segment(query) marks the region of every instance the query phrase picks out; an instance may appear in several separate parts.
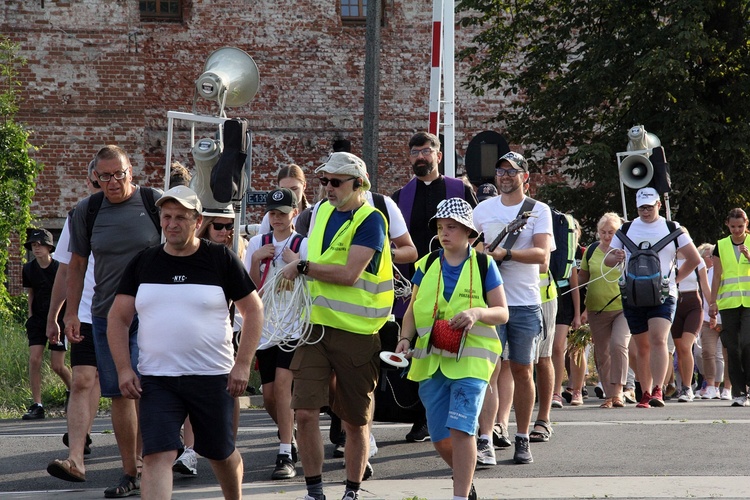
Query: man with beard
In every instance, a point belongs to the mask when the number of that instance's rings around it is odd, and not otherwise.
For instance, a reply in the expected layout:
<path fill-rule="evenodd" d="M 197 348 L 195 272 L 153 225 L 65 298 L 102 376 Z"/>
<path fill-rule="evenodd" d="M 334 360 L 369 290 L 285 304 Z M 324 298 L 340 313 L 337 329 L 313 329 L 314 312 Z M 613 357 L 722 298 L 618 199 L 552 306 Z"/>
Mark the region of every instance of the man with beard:
<path fill-rule="evenodd" d="M 490 382 L 490 388 L 497 380 L 496 389 L 502 384 L 506 395 L 511 393 L 512 381 L 515 385 L 513 396 L 517 427 L 514 462 L 520 465 L 533 462 L 529 447 L 529 428 L 535 400 L 535 389 L 533 370 L 539 339 L 542 329 L 541 300 L 539 285 L 540 268 L 545 271 L 548 264 L 553 238 L 551 212 L 546 204 L 527 198 L 524 193 L 529 177 L 527 162 L 522 155 L 510 151 L 496 162 L 496 182 L 500 195 L 484 201 L 475 208 L 473 216 L 477 230 L 484 232 L 487 245 L 512 221 L 522 212 L 530 211 L 534 214 L 512 244 L 506 245 L 507 238 L 491 252 L 486 252 L 496 260 L 504 283 L 509 311 L 509 321 L 497 329 L 503 348 L 503 357 L 509 359 L 498 364 Z M 499 405 L 499 389 L 486 392 L 484 407 L 479 418 L 481 439 L 487 440 Z M 503 375 L 509 369 L 513 381 Z"/>
<path fill-rule="evenodd" d="M 420 259 L 441 245 L 436 242 L 431 245 L 432 241 L 436 236 L 436 230 L 431 229 L 428 222 L 437 212 L 438 204 L 446 199 L 456 197 L 464 199 L 474 208 L 477 204 L 477 199 L 472 189 L 457 178 L 446 177 L 439 173 L 438 166 L 441 160 L 440 141 L 437 136 L 424 132 L 418 132 L 412 136 L 409 142 L 409 151 L 414 177 L 407 184 L 392 195 L 392 199 L 397 203 L 403 215 Z M 413 427 L 406 436 L 406 440 L 411 442 L 424 441 L 429 437 L 425 416 L 414 423 Z M 409 302 L 409 297 L 395 299 L 393 313 L 400 324 Z M 414 270 L 413 264 L 396 266 L 406 279 L 412 278 Z M 411 209 L 419 206 L 418 210 Z"/>

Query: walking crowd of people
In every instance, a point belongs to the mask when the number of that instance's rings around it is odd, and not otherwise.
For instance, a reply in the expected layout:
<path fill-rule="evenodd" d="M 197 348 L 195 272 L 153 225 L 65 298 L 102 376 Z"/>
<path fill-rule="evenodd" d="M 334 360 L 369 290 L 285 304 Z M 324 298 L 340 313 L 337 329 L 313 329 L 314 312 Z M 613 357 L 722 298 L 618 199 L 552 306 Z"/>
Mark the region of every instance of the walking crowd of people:
<path fill-rule="evenodd" d="M 587 396 L 588 354 L 569 334 L 589 330 L 601 409 L 660 408 L 672 397 L 684 404 L 697 398 L 730 400 L 732 406 L 750 406 L 750 244 L 747 213 L 735 207 L 725 220 L 729 235 L 714 244 L 695 245 L 686 229 L 663 213 L 660 193 L 648 186 L 636 192 L 637 219 L 626 221 L 611 211 L 596 221 L 596 241 L 584 248 L 578 221 L 529 196 L 529 162 L 514 151 L 496 160 L 494 181 L 478 186 L 440 174 L 440 139 L 419 131 L 407 143 L 413 178 L 389 197 L 372 192 L 365 162 L 351 152 L 349 141 L 339 141 L 311 178 L 293 163 L 279 170 L 276 188 L 269 192 L 259 233 L 247 241 L 235 227 L 237 204 L 207 210 L 191 185 L 189 171 L 177 164 L 166 192 L 133 184 L 131 160 L 119 146 L 104 146 L 89 164 L 85 179 L 91 194 L 70 211 L 56 248 L 48 230 L 33 230 L 26 245 L 36 259 L 23 268 L 29 299 L 29 376 L 34 400 L 23 420 L 44 419 L 39 372 L 45 342 L 51 351 L 53 368 L 69 388 L 67 458 L 51 460 L 46 471 L 62 481 L 86 482 L 85 455 L 91 454 L 91 428 L 100 397 L 110 398 L 112 422 L 122 464 L 122 477 L 104 491 L 104 497 L 172 498 L 172 472 L 197 476 L 197 455 L 207 458 L 226 499 L 242 497 L 243 459 L 236 447 L 240 395 L 245 393 L 253 366 L 259 371 L 265 409 L 278 427 L 278 455 L 268 474 L 274 481 L 296 477 L 300 460 L 309 500 L 324 500 L 322 411 L 331 415 L 330 439 L 347 472 L 343 500 L 357 500 L 362 482 L 372 476 L 377 444 L 373 429 L 378 381 L 388 373 L 380 365 L 383 350 L 410 364 L 398 390 L 418 400 L 409 417 L 408 442 L 430 441 L 452 475 L 454 500 L 479 498 L 473 483 L 475 468 L 495 466 L 497 448 L 512 448 L 514 464 L 533 464 L 532 444 L 553 440 L 552 412 L 567 405 L 580 407 Z M 308 183 L 319 186 L 318 199 L 310 203 L 305 195 Z M 70 350 L 72 371 L 64 365 L 65 337 Z"/>

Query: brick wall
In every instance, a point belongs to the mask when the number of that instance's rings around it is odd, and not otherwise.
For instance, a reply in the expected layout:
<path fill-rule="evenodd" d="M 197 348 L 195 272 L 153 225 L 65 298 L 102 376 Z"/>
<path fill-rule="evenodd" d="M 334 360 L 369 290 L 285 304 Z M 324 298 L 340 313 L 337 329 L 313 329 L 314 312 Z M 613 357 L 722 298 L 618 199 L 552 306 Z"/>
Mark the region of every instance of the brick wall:
<path fill-rule="evenodd" d="M 61 226 L 61 218 L 85 193 L 84 170 L 93 153 L 104 144 L 116 143 L 130 153 L 136 181 L 162 187 L 167 139 L 167 110 L 192 112 L 194 83 L 210 53 L 223 46 L 234 46 L 249 52 L 259 67 L 261 83 L 256 99 L 244 107 L 228 110 L 228 116 L 248 118 L 253 134 L 253 189 L 264 190 L 272 186 L 278 168 L 294 161 L 310 173 L 326 157 L 335 136 L 351 139 L 354 153 L 361 154 L 362 141 L 365 26 L 342 26 L 335 0 L 299 2 L 288 0 L 186 0 L 183 23 L 140 23 L 138 2 L 115 0 L 48 1 L 5 2 L 0 9 L 0 31 L 19 43 L 28 62 L 21 75 L 24 90 L 19 119 L 33 128 L 32 142 L 42 148 L 35 156 L 45 167 L 39 178 L 33 211 L 44 225 Z M 380 105 L 379 191 L 390 194 L 411 177 L 406 143 L 413 132 L 427 129 L 430 72 L 431 0 L 387 1 L 382 37 Z M 456 144 L 462 155 L 472 136 L 490 127 L 487 122 L 503 108 L 500 96 L 473 97 L 460 86 L 465 66 L 456 67 Z M 191 166 L 189 123 L 176 121 L 173 158 Z M 457 29 L 456 48 L 464 47 L 471 33 Z M 213 114 L 217 107 L 201 99 L 198 111 Z M 308 183 L 308 196 L 313 196 L 313 183 Z"/>

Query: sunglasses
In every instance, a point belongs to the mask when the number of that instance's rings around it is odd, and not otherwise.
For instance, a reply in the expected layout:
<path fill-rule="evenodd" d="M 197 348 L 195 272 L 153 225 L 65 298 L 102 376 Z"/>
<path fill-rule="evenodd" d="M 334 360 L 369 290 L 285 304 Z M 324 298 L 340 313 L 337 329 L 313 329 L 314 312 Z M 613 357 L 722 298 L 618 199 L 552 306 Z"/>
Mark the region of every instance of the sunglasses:
<path fill-rule="evenodd" d="M 234 226 L 234 223 L 224 223 L 212 222 L 212 226 L 214 230 L 219 231 L 223 229 L 230 230 L 232 230 Z"/>
<path fill-rule="evenodd" d="M 330 183 L 332 187 L 336 188 L 341 187 L 342 183 L 347 182 L 351 180 L 357 179 L 359 177 L 352 177 L 343 180 L 339 179 L 330 179 L 326 177 L 320 177 L 318 179 L 321 185 L 325 187 Z"/>

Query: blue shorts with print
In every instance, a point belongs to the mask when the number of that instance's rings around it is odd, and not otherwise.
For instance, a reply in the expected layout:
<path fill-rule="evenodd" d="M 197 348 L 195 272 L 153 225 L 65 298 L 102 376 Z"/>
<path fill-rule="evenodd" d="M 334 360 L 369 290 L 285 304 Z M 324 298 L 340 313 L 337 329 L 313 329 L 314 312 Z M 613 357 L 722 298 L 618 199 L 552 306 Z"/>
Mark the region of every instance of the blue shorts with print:
<path fill-rule="evenodd" d="M 449 379 L 438 369 L 430 379 L 419 382 L 419 396 L 426 410 L 428 428 L 430 433 L 431 441 L 436 442 L 450 437 L 450 428 L 475 436 L 478 426 L 478 416 L 481 411 L 488 382 L 475 378 Z"/>
<path fill-rule="evenodd" d="M 503 347 L 503 360 L 507 350 L 507 359 L 519 364 L 526 365 L 532 364 L 536 358 L 537 344 L 540 340 L 542 329 L 542 314 L 540 305 L 532 305 L 530 306 L 509 306 L 509 319 L 507 323 L 497 327 L 498 335 Z"/>

